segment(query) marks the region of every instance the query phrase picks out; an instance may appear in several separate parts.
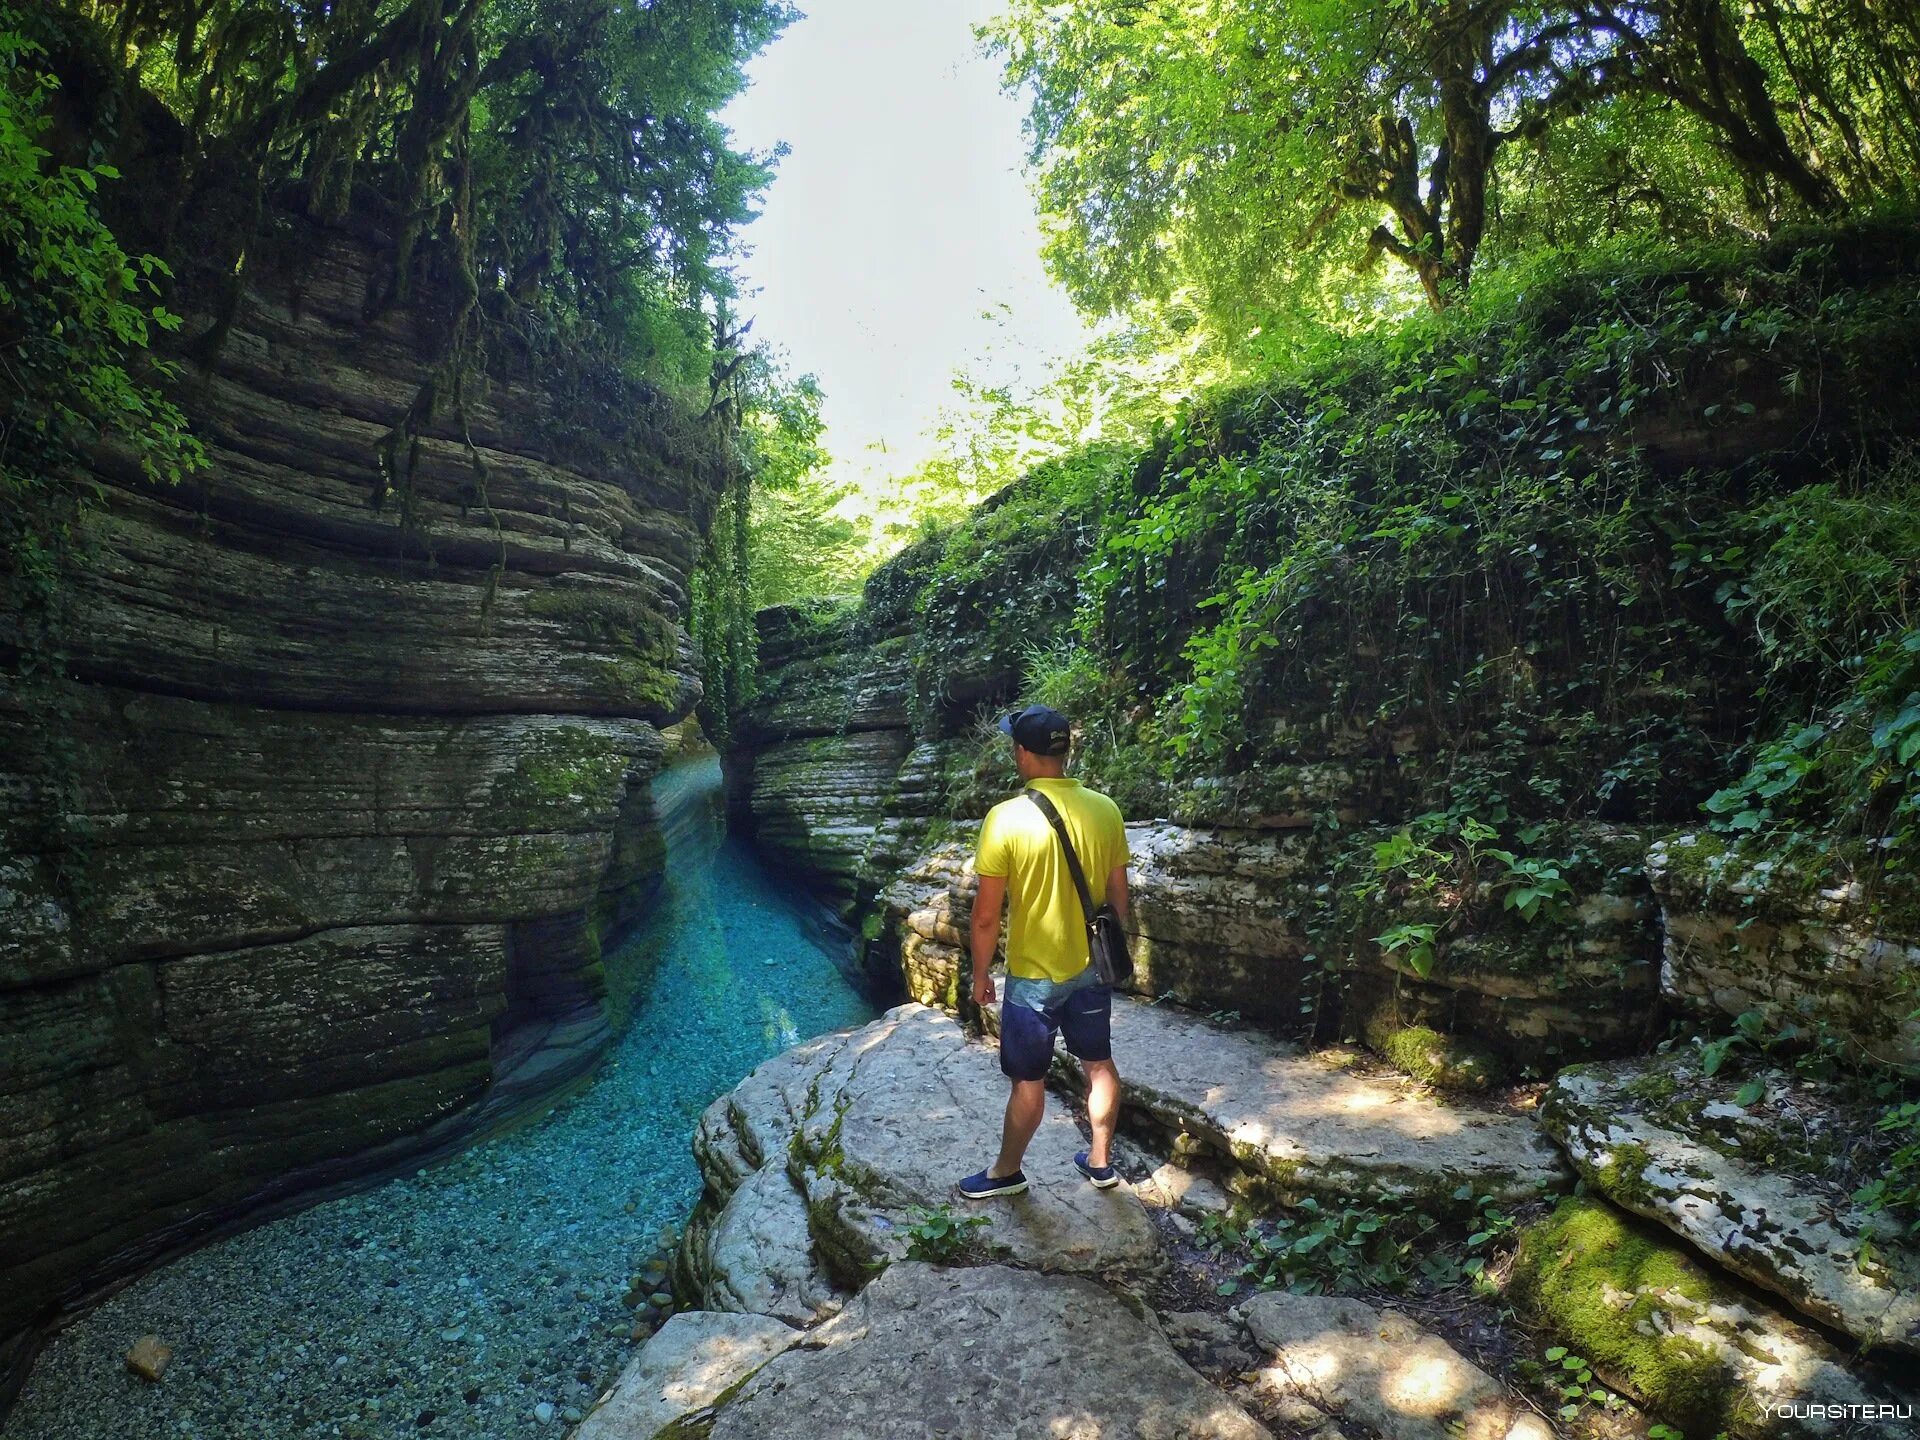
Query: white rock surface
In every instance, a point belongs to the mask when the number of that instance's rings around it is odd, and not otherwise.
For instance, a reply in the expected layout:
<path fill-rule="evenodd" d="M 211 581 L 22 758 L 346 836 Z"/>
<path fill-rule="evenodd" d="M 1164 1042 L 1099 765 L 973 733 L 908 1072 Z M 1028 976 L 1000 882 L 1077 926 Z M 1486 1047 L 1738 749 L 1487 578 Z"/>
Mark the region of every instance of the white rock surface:
<path fill-rule="evenodd" d="M 715 1309 L 770 1316 L 795 1326 L 804 1326 L 838 1309 L 844 1299 L 821 1272 L 813 1257 L 806 1202 L 782 1165 L 775 1163 L 754 1172 L 744 1180 L 700 1241 L 703 1264 L 699 1282 L 704 1299 Z"/>
<path fill-rule="evenodd" d="M 760 1370 L 719 1410 L 711 1440 L 1121 1440 L 1260 1440 L 1270 1434 L 1238 1404 L 1203 1380 L 1175 1353 L 1157 1327 L 1103 1287 L 1083 1277 L 1040 1274 L 998 1265 L 951 1269 L 904 1261 L 889 1267 L 838 1316 Z"/>
<path fill-rule="evenodd" d="M 1029 1191 L 987 1202 L 967 1202 L 954 1188 L 959 1179 L 987 1164 L 996 1152 L 1007 1090 L 994 1047 L 969 1041 L 955 1020 L 936 1009 L 909 1003 L 856 1030 L 820 1039 L 770 1060 L 704 1112 L 694 1145 L 710 1190 L 726 1202 L 698 1242 L 718 1263 L 692 1266 L 694 1283 L 711 1309 L 753 1304 L 797 1317 L 788 1300 L 821 1309 L 796 1252 L 800 1223 L 823 1275 L 855 1289 L 881 1260 L 905 1258 L 914 1208 L 942 1206 L 988 1220 L 974 1236 L 983 1252 L 1032 1268 L 1088 1273 L 1156 1270 L 1164 1264 L 1156 1234 L 1131 1186 L 1095 1191 L 1073 1167 L 1072 1156 L 1086 1144 L 1063 1104 L 1054 1099 L 1026 1157 Z M 789 1209 L 776 1188 L 790 1180 L 799 1209 Z M 768 1272 L 763 1285 L 751 1275 L 757 1253 Z"/>
<path fill-rule="evenodd" d="M 757 1315 L 690 1310 L 673 1316 L 631 1360 L 617 1382 L 574 1433 L 574 1440 L 652 1440 L 662 1429 L 712 1404 L 719 1396 L 797 1340 L 800 1333 L 774 1319 Z"/>
<path fill-rule="evenodd" d="M 1254 1297 L 1236 1308 L 1257 1342 L 1272 1354 L 1259 1383 L 1279 1394 L 1305 1401 L 1337 1422 L 1361 1426 L 1388 1440 L 1552 1440 L 1553 1431 L 1532 1411 L 1514 1402 L 1500 1384 L 1430 1332 L 1400 1313 L 1378 1310 L 1352 1298 L 1269 1292 Z"/>

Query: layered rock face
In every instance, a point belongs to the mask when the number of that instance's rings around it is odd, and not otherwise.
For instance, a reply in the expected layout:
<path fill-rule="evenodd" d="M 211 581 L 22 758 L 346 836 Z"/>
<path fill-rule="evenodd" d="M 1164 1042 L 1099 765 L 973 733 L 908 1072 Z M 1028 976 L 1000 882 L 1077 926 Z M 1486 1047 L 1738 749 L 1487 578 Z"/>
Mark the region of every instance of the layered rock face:
<path fill-rule="evenodd" d="M 54 639 L 36 615 L 0 612 L 0 657 L 62 647 L 71 679 L 0 688 L 0 1338 L 191 1233 L 269 1197 L 342 1175 L 483 1099 L 531 1055 L 545 1084 L 581 1073 L 605 1032 L 600 944 L 644 908 L 660 867 L 660 827 L 646 783 L 668 752 L 658 728 L 683 718 L 698 695 L 686 632 L 687 582 L 720 476 L 712 449 L 656 396 L 628 396 L 634 445 L 588 457 L 555 395 L 507 362 L 464 382 L 464 409 L 401 444 L 405 482 L 376 509 L 382 439 L 406 415 L 437 360 L 434 303 L 373 311 L 391 261 L 380 235 L 291 219 L 294 262 L 253 280 L 213 369 L 188 375 L 183 402 L 212 464 L 178 488 L 150 486 L 116 454 L 98 457 L 105 498 L 61 587 Z"/>
<path fill-rule="evenodd" d="M 1354 1034 L 1428 1027 L 1482 1036 L 1501 1050 L 1546 1069 L 1560 1056 L 1618 1052 L 1638 1044 L 1656 1018 L 1659 980 L 1657 905 L 1640 866 L 1647 835 L 1629 827 L 1590 825 L 1578 839 L 1588 861 L 1568 874 L 1575 892 L 1564 919 L 1527 925 L 1505 918 L 1455 943 L 1443 972 L 1423 977 L 1391 953 L 1316 956 L 1310 927 L 1328 892 L 1327 849 L 1315 818 L 1335 812 L 1344 824 L 1376 824 L 1407 818 L 1403 768 L 1338 757 L 1167 796 L 1167 814 L 1128 825 L 1138 991 L 1289 1028 L 1326 1027 L 1344 1001 Z M 910 610 L 894 596 L 913 576 L 912 552 L 876 574 L 863 605 L 820 611 L 778 606 L 758 616 L 762 686 L 729 758 L 732 805 L 764 855 L 803 880 L 850 919 L 867 917 L 870 969 L 899 974 L 914 999 L 955 1004 L 974 880 L 967 862 L 974 822 L 1018 786 L 1000 736 L 983 738 L 951 713 L 952 703 L 915 696 Z M 1016 670 L 968 673 L 968 694 L 1014 696 L 1021 681 Z"/>
<path fill-rule="evenodd" d="M 1651 850 L 1647 864 L 1665 911 L 1663 988 L 1696 1011 L 1734 1015 L 1757 1010 L 1770 1026 L 1790 1025 L 1847 1038 L 1876 1062 L 1920 1074 L 1920 1014 L 1911 1001 L 1920 985 L 1920 914 L 1912 913 L 1911 894 L 1867 896 L 1858 882 L 1825 883 L 1777 863 L 1743 861 L 1715 836 L 1685 832 L 1668 838 Z"/>

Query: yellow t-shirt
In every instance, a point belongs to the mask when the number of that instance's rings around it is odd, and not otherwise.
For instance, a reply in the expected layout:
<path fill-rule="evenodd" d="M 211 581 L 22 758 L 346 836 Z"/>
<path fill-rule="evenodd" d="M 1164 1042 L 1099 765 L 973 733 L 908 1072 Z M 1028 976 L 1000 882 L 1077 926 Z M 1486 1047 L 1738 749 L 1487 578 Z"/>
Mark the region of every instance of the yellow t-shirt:
<path fill-rule="evenodd" d="M 1006 950 L 1010 975 L 1064 981 L 1079 973 L 1090 960 L 1085 916 L 1056 832 L 1035 803 L 1022 794 L 994 806 L 985 819 L 978 843 L 975 868 L 979 875 L 1007 877 L 1010 915 Z M 1130 859 L 1122 815 L 1112 799 L 1084 787 L 1078 779 L 1042 777 L 1029 783 L 1051 800 L 1071 836 L 1096 909 L 1105 900 L 1108 875 Z"/>

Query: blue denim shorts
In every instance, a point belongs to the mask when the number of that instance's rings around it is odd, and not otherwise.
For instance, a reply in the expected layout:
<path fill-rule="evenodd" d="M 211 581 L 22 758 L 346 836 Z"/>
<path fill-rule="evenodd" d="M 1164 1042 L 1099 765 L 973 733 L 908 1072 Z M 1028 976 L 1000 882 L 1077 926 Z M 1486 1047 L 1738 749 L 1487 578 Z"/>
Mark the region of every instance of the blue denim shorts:
<path fill-rule="evenodd" d="M 1015 1080 L 1043 1080 L 1051 1063 L 1055 1033 L 1063 1037 L 1067 1050 L 1080 1060 L 1097 1061 L 1111 1058 L 1111 988 L 1098 982 L 1090 968 L 1071 981 L 1053 982 L 1010 976 L 1006 980 L 1000 1015 L 1000 1060 L 1003 1073 Z"/>

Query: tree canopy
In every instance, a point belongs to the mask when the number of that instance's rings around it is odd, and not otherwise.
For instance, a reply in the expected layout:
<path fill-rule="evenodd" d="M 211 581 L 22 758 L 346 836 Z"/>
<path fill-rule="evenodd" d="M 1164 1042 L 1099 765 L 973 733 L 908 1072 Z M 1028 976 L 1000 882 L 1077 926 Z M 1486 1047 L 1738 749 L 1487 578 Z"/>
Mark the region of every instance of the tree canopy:
<path fill-rule="evenodd" d="M 735 152 L 715 114 L 743 83 L 741 67 L 794 13 L 779 0 L 289 0 L 97 0 L 88 7 L 133 81 L 163 100 L 186 128 L 187 172 L 176 193 L 175 219 L 238 185 L 244 221 L 228 231 L 233 274 L 243 277 L 267 194 L 292 187 L 313 214 L 330 218 L 371 199 L 388 209 L 399 244 L 389 300 L 406 296 L 427 251 L 445 260 L 462 296 L 462 318 L 477 305 L 528 337 L 588 346 L 661 379 L 705 378 L 706 298 L 730 293 L 725 264 L 731 234 L 769 174 L 765 158 Z"/>
<path fill-rule="evenodd" d="M 1617 0 L 1538 4 L 1506 0 L 1296 0 L 1253 6 L 1214 0 L 1018 0 L 984 33 L 1029 101 L 1028 126 L 1052 269 L 1084 308 L 1103 313 L 1191 289 L 1227 332 L 1251 329 L 1254 314 L 1316 305 L 1355 288 L 1340 272 L 1354 260 L 1388 254 L 1407 268 L 1436 309 L 1465 291 L 1483 247 L 1579 242 L 1628 230 L 1695 239 L 1905 191 L 1920 168 L 1920 12 L 1906 0 Z"/>

